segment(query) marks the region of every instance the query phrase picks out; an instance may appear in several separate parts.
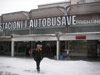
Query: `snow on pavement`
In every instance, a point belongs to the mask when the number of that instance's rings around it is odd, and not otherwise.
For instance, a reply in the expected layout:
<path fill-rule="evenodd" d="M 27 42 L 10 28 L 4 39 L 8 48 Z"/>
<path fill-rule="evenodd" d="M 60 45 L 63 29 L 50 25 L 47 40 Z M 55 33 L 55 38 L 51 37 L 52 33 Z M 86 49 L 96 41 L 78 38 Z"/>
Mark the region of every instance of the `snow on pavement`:
<path fill-rule="evenodd" d="M 100 62 L 92 62 L 79 60 L 75 61 L 70 60 L 62 61 L 53 60 L 46 58 L 43 59 L 41 63 L 41 72 L 39 73 L 37 73 L 36 69 L 36 65 L 35 61 L 31 58 L 24 58 L 8 57 L 0 57 L 0 75 L 100 75 Z"/>

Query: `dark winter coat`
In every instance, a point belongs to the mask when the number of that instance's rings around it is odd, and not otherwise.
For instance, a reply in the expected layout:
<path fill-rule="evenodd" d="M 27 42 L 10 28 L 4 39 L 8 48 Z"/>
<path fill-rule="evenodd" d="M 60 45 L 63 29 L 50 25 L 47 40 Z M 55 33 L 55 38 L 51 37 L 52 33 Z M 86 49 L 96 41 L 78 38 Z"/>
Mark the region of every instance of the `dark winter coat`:
<path fill-rule="evenodd" d="M 43 54 L 42 50 L 38 51 L 37 50 L 33 50 L 33 51 L 32 55 L 35 61 L 41 61 L 43 58 Z"/>

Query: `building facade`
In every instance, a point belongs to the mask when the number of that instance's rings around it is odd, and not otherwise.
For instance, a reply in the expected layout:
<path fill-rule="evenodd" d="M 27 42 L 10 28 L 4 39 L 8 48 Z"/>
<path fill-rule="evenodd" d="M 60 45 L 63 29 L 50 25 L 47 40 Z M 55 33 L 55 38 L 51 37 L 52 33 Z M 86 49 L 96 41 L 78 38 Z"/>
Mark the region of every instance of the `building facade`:
<path fill-rule="evenodd" d="M 44 5 L 39 5 L 39 8 L 37 9 L 32 10 L 29 12 L 23 12 L 25 11 L 10 13 L 1 15 L 0 20 L 1 20 L 0 27 L 0 48 L 1 52 L 0 54 L 6 55 L 19 56 L 27 56 L 29 55 L 28 52 L 30 49 L 35 49 L 37 43 L 41 44 L 42 49 L 43 48 L 45 56 L 50 57 L 58 56 L 57 57 L 58 60 L 60 56 L 61 55 L 65 57 L 67 56 L 66 54 L 69 50 L 71 58 L 72 57 L 99 57 L 100 55 L 100 4 L 99 0 L 72 0 L 68 2 L 57 3 Z"/>
<path fill-rule="evenodd" d="M 71 2 L 71 4 L 77 4 L 88 3 L 95 2 L 99 2 L 100 0 L 70 0 Z"/>

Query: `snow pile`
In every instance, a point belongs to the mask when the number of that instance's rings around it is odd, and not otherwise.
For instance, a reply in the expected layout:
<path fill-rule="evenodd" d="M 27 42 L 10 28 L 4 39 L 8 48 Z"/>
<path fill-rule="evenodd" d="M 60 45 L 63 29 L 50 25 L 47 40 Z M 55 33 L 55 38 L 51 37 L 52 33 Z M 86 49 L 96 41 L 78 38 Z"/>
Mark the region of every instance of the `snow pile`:
<path fill-rule="evenodd" d="M 4 57 L 0 57 L 0 75 L 100 75 L 100 62 L 94 62 L 80 61 L 82 60 L 78 61 L 66 61 L 68 60 L 64 61 L 61 61 L 53 60 L 46 58 L 43 59 L 41 63 L 41 67 L 39 68 L 41 68 L 41 72 L 39 73 L 37 73 L 36 69 L 36 65 L 35 61 L 31 58 L 30 59 L 28 58 L 20 58 Z"/>

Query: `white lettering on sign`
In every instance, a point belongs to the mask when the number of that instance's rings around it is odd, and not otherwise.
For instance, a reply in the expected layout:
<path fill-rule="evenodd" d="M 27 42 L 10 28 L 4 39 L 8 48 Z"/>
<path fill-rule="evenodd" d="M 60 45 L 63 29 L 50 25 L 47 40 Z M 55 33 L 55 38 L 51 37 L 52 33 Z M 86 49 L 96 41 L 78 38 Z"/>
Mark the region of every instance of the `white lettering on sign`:
<path fill-rule="evenodd" d="M 7 29 L 8 27 L 7 23 L 4 24 L 5 27 L 3 28 Z"/>
<path fill-rule="evenodd" d="M 39 19 L 39 27 L 40 27 L 42 23 L 41 24 L 41 19 Z"/>
<path fill-rule="evenodd" d="M 66 16 L 68 17 L 63 16 L 61 17 L 53 17 L 49 18 L 51 17 L 47 18 L 44 18 L 34 19 L 22 21 L 16 21 L 12 22 L 0 23 L 0 29 L 3 29 L 1 30 L 6 29 L 12 30 L 16 29 L 20 29 L 34 27 L 34 28 L 41 27 L 54 27 L 55 26 L 56 27 L 70 25 L 75 24 L 75 16 Z M 78 23 L 79 23 L 79 22 L 78 21 Z M 29 23 L 29 24 L 28 25 L 28 23 Z"/>
<path fill-rule="evenodd" d="M 21 27 L 21 22 L 19 21 L 17 21 L 17 28 L 20 29 Z"/>
<path fill-rule="evenodd" d="M 45 27 L 46 25 L 46 18 L 43 18 L 42 22 L 42 26 Z"/>
<path fill-rule="evenodd" d="M 68 25 L 71 25 L 71 16 L 67 16 L 67 21 Z"/>
<path fill-rule="evenodd" d="M 71 17 L 67 17 L 63 16 L 65 17 L 56 17 L 48 18 L 36 19 L 30 20 L 30 27 L 34 27 L 32 26 L 37 27 L 46 27 L 59 26 L 66 26 L 68 22 L 68 25 L 71 25 L 72 23 L 76 24 L 74 23 L 75 19 L 74 21 L 75 15 L 73 18 L 73 22 Z M 71 21 L 69 22 L 66 21 Z M 34 25 L 33 26 L 33 24 L 34 24 Z"/>
<path fill-rule="evenodd" d="M 66 25 L 66 17 L 62 17 L 62 25 Z"/>
<path fill-rule="evenodd" d="M 8 24 L 8 29 L 12 29 L 12 26 L 10 21 Z"/>
<path fill-rule="evenodd" d="M 33 20 L 30 20 L 30 27 L 33 27 Z"/>
<path fill-rule="evenodd" d="M 47 18 L 47 26 L 51 26 L 51 18 Z"/>
<path fill-rule="evenodd" d="M 57 26 L 60 26 L 61 24 L 61 17 L 57 17 Z"/>
<path fill-rule="evenodd" d="M 56 17 L 54 18 L 52 18 L 52 26 L 55 26 L 56 24 Z"/>
<path fill-rule="evenodd" d="M 76 20 L 76 24 L 100 24 L 100 20 Z"/>
<path fill-rule="evenodd" d="M 77 16 L 72 16 L 72 24 L 75 25 L 76 24 L 75 21 L 76 23 L 75 18 Z"/>
<path fill-rule="evenodd" d="M 34 27 L 37 27 L 37 19 L 34 19 Z"/>
<path fill-rule="evenodd" d="M 16 29 L 17 28 L 16 23 L 17 22 L 13 22 L 13 29 Z"/>

